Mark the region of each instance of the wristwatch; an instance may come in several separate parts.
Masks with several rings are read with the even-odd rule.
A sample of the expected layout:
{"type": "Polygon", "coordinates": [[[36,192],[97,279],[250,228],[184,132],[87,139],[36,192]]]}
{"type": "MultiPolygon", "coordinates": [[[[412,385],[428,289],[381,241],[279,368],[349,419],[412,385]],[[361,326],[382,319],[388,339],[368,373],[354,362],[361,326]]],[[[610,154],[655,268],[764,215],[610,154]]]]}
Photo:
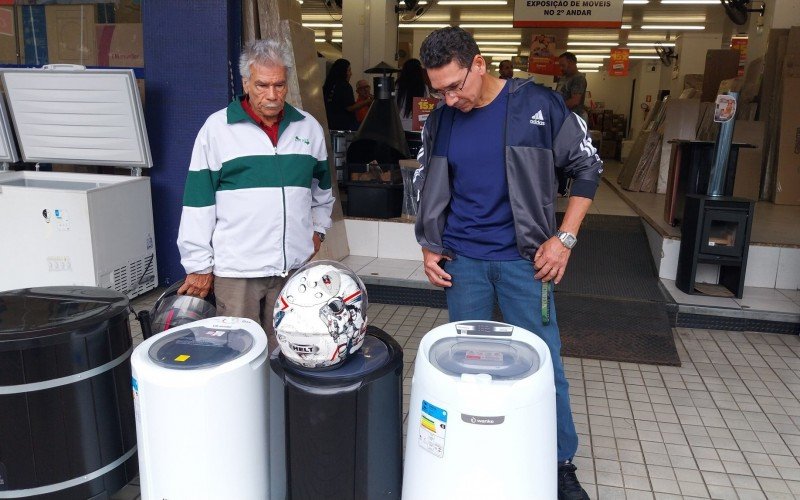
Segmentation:
{"type": "Polygon", "coordinates": [[[556,234],[558,238],[567,249],[573,249],[577,242],[577,239],[575,235],[571,233],[558,230],[556,234]]]}
{"type": "Polygon", "coordinates": [[[324,242],[326,235],[327,234],[317,231],[315,231],[315,233],[319,238],[320,242],[324,242]]]}

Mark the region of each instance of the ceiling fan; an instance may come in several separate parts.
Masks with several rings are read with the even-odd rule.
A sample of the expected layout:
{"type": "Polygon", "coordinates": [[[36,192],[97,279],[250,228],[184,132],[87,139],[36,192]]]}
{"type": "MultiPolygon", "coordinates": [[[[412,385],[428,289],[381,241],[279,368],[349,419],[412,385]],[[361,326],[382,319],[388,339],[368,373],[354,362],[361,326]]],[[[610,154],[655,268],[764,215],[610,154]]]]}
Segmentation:
{"type": "Polygon", "coordinates": [[[761,1],[761,6],[758,8],[749,8],[753,0],[720,0],[720,1],[724,8],[726,13],[733,23],[737,25],[743,25],[747,23],[750,12],[758,12],[760,16],[763,16],[765,12],[765,2],[761,1]]]}
{"type": "Polygon", "coordinates": [[[672,47],[666,47],[660,44],[655,46],[655,50],[661,61],[664,66],[670,66],[672,63],[672,59],[677,60],[678,56],[675,51],[672,47]]]}

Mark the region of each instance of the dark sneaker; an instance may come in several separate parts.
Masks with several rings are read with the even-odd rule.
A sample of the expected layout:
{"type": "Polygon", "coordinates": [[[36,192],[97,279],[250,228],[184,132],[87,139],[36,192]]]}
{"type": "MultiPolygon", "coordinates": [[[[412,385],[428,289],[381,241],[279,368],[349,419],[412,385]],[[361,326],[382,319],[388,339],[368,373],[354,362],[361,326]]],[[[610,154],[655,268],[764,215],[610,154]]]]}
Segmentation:
{"type": "Polygon", "coordinates": [[[590,500],[589,496],[581,486],[576,475],[576,466],[569,461],[566,461],[558,464],[558,500],[590,500]]]}

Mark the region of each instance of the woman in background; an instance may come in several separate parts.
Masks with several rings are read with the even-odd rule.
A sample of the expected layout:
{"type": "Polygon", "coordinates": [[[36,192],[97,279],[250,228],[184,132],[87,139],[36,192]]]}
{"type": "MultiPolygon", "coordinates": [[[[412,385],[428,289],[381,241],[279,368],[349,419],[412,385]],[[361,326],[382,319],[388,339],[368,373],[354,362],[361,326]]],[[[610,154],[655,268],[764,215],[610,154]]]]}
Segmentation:
{"type": "Polygon", "coordinates": [[[413,114],[412,110],[414,97],[428,97],[425,72],[422,67],[421,62],[417,59],[412,58],[406,61],[403,65],[397,79],[396,90],[396,99],[404,131],[411,131],[413,114]]]}
{"type": "Polygon", "coordinates": [[[357,130],[359,125],[355,113],[359,108],[370,105],[372,100],[355,102],[353,89],[349,81],[352,75],[350,62],[345,59],[338,59],[332,65],[323,86],[323,91],[329,130],[357,130]]]}

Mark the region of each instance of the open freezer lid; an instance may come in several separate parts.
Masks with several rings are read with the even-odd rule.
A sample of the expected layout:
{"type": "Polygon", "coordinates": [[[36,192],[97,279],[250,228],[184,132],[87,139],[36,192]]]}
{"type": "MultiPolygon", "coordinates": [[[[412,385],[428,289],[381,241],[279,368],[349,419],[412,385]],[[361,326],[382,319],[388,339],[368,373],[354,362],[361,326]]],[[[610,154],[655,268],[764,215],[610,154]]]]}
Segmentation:
{"type": "Polygon", "coordinates": [[[7,113],[3,96],[0,93],[0,163],[16,163],[19,159],[11,132],[10,124],[7,113]]]}
{"type": "Polygon", "coordinates": [[[129,69],[86,69],[82,66],[64,65],[52,65],[41,68],[13,68],[0,70],[0,75],[7,94],[11,118],[16,132],[22,158],[25,162],[38,162],[112,166],[134,168],[150,168],[152,163],[141,102],[133,71],[129,69]]]}

